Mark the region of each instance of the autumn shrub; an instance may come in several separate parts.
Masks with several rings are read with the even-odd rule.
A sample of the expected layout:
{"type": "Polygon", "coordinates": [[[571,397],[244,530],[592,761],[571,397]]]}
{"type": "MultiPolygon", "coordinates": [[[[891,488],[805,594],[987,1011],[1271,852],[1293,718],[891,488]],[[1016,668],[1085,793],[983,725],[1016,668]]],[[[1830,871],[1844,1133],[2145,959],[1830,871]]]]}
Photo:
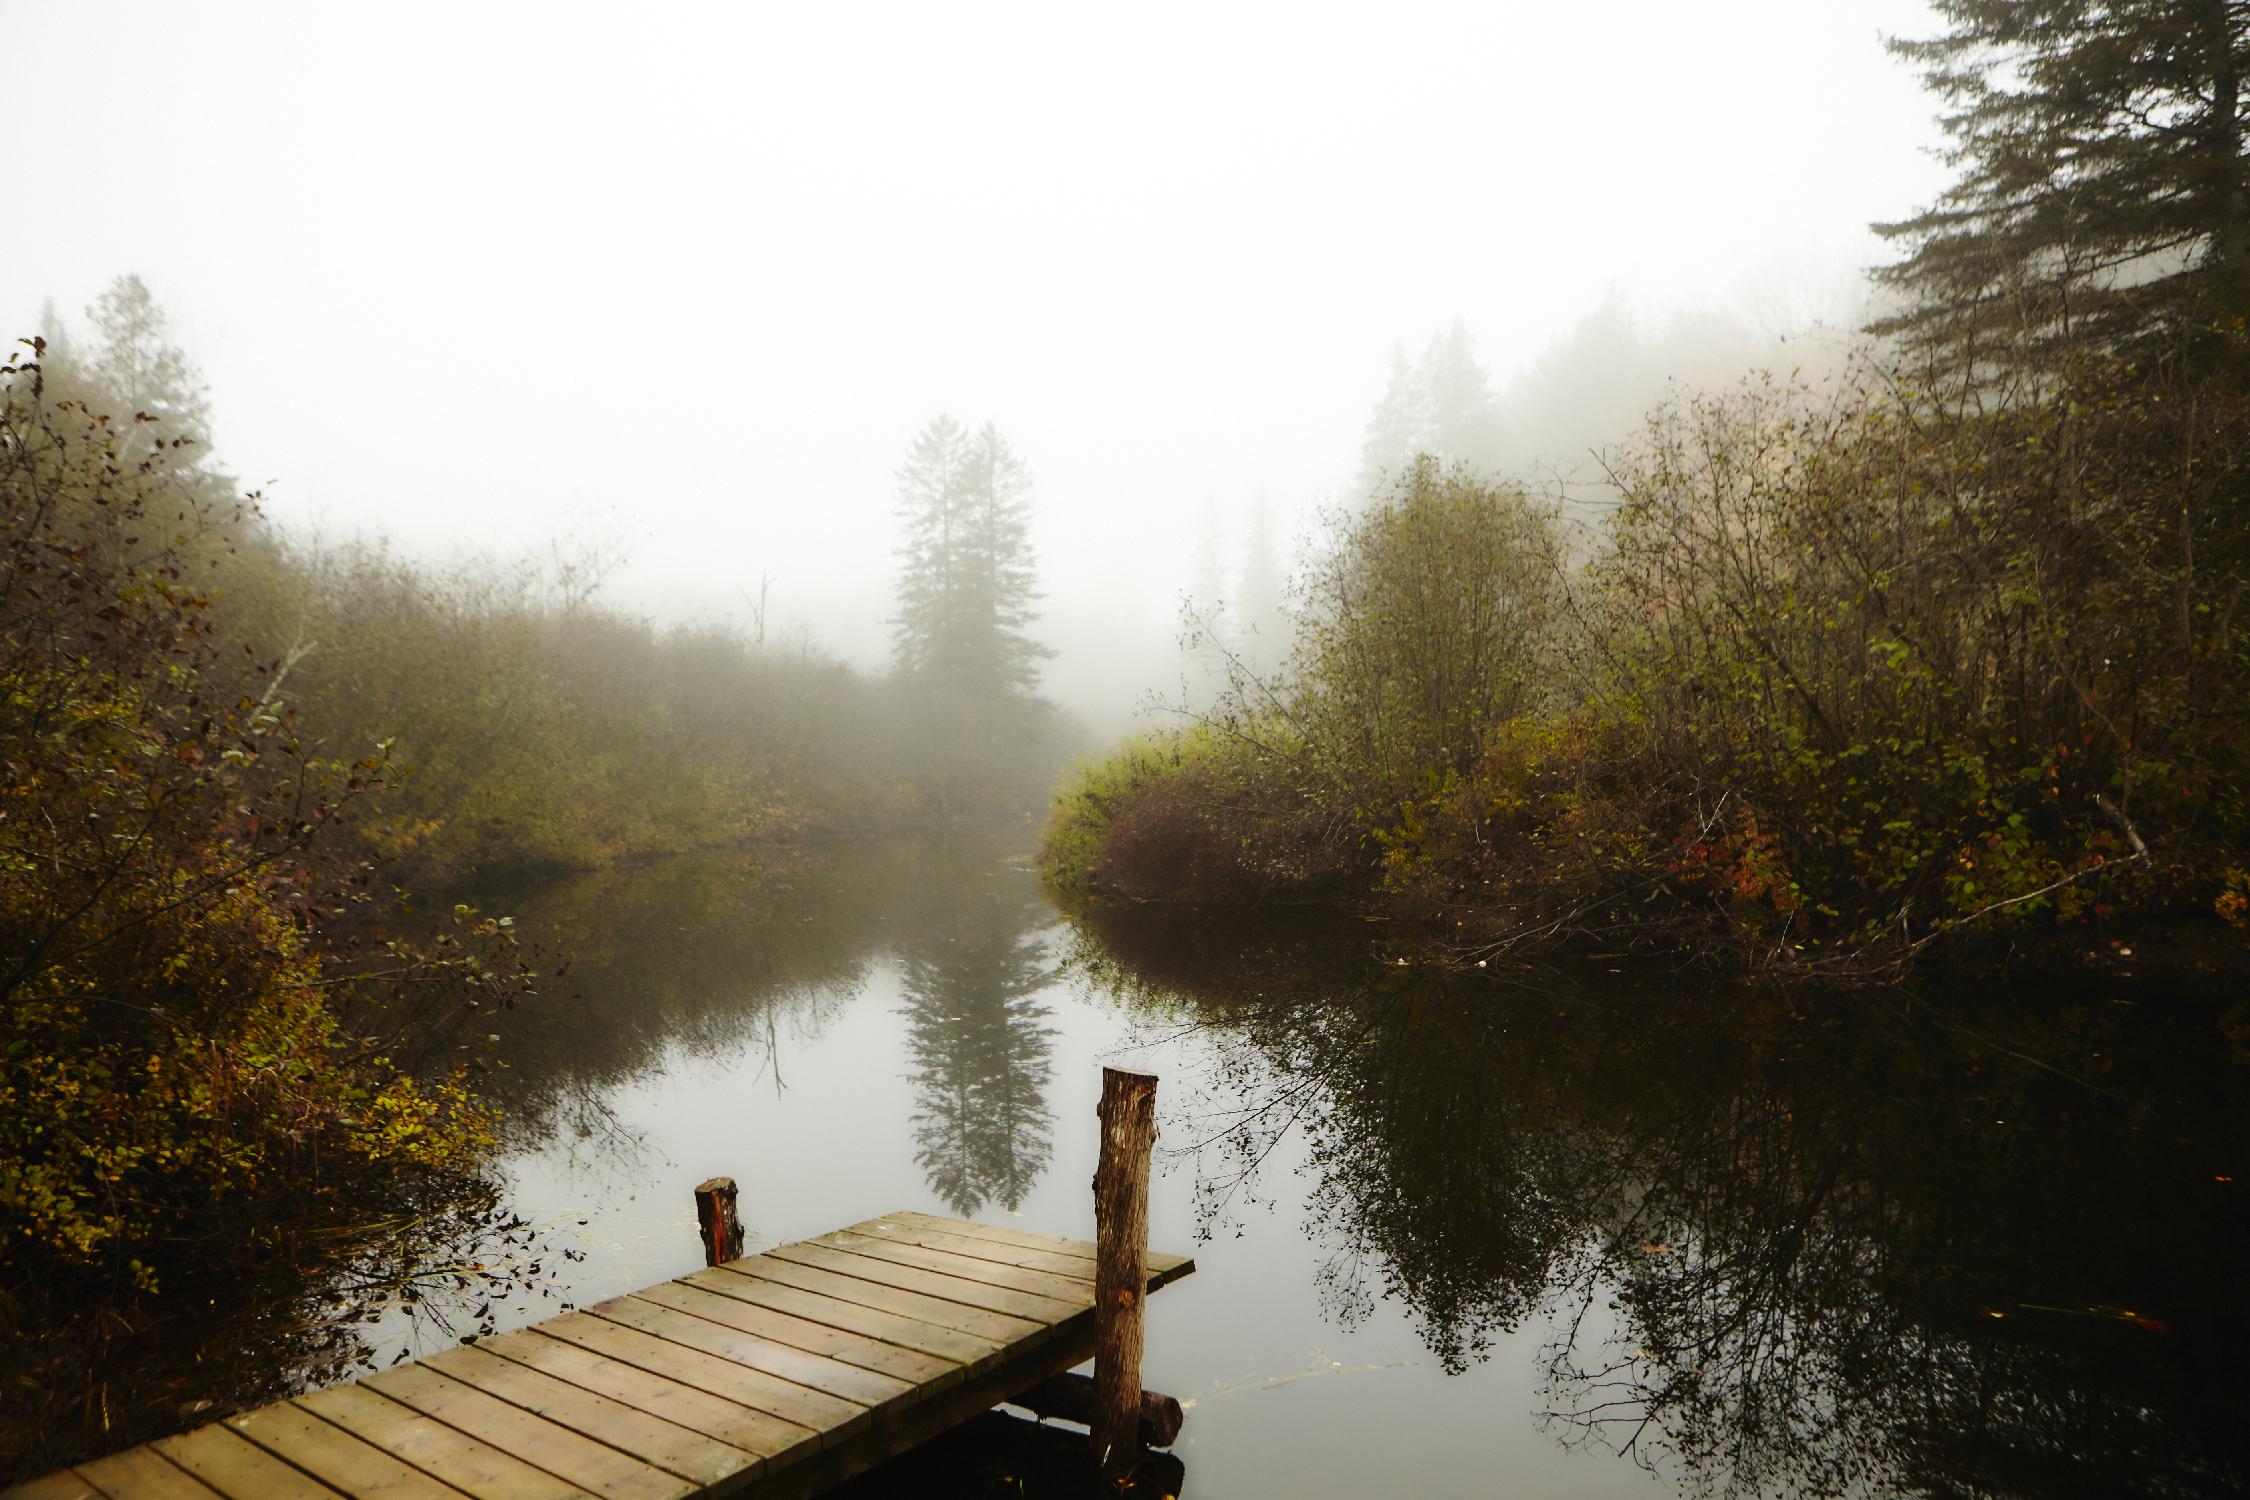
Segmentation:
{"type": "Polygon", "coordinates": [[[0,1132],[0,1324],[9,1329],[11,1368],[36,1368],[37,1309],[129,1321],[138,1300],[161,1301],[174,1268],[252,1255],[271,1227],[367,1212],[386,1193],[479,1164],[491,1142],[491,1116],[467,1091],[461,1044],[477,1008],[512,1004],[523,983],[508,925],[464,908],[417,939],[352,923],[386,907],[343,827],[391,775],[382,746],[334,757],[303,737],[274,660],[224,648],[207,585],[257,516],[148,414],[121,422],[91,389],[47,388],[36,360],[0,368],[0,761],[0,1132]]]}

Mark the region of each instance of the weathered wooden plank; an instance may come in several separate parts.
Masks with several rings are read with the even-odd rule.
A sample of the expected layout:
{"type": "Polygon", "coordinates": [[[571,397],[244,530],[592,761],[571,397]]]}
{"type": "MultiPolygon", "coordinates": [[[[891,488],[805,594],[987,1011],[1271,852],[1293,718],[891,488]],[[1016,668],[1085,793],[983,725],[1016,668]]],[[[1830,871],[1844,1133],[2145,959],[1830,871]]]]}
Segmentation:
{"type": "Polygon", "coordinates": [[[584,1493],[566,1481],[442,1423],[432,1421],[362,1384],[350,1383],[294,1398],[294,1403],[479,1500],[564,1500],[584,1493]]]}
{"type": "Polygon", "coordinates": [[[934,1324],[755,1277],[727,1275],[723,1270],[705,1270],[681,1279],[681,1283],[832,1328],[842,1329],[954,1362],[971,1375],[998,1358],[1005,1344],[934,1324]]]}
{"type": "Polygon", "coordinates": [[[258,1446],[357,1500],[459,1500],[460,1492],[302,1408],[281,1403],[227,1419],[226,1425],[258,1446]]]}
{"type": "Polygon", "coordinates": [[[337,1493],[221,1425],[211,1425],[147,1445],[230,1500],[326,1500],[337,1493]]]}
{"type": "MultiPolygon", "coordinates": [[[[677,1424],[649,1411],[605,1396],[477,1346],[462,1346],[425,1359],[421,1364],[695,1483],[706,1494],[726,1493],[747,1483],[764,1464],[760,1455],[677,1424]]],[[[676,1386],[654,1398],[660,1403],[669,1395],[700,1395],[676,1386]]]]}
{"type": "Polygon", "coordinates": [[[1013,1246],[1000,1242],[892,1220],[871,1220],[833,1234],[850,1237],[881,1239],[1017,1269],[1041,1273],[1060,1281],[1092,1285],[1097,1262],[1050,1251],[1013,1246]]]}
{"type": "Polygon", "coordinates": [[[914,1318],[975,1336],[989,1338],[1004,1347],[1045,1339],[1051,1326],[1043,1321],[1003,1315],[845,1275],[764,1253],[726,1264],[720,1271],[759,1279],[914,1318]]]}
{"type": "Polygon", "coordinates": [[[984,1374],[907,1410],[883,1434],[884,1440],[858,1443],[835,1448],[761,1486],[756,1500],[810,1500],[857,1474],[980,1413],[1012,1394],[1090,1358],[1093,1341],[1093,1313],[1087,1308],[1056,1329],[1054,1337],[1038,1345],[1020,1347],[984,1374]]]}
{"type": "MultiPolygon", "coordinates": [[[[752,1491],[762,1500],[815,1494],[1088,1357],[1094,1336],[1089,1244],[925,1215],[898,1214],[668,1282],[534,1326],[0,1491],[0,1500],[573,1500],[682,1500],[752,1491]]],[[[1186,1258],[1150,1256],[1149,1289],[1194,1269],[1186,1258]]]]}
{"type": "Polygon", "coordinates": [[[1025,1230],[1019,1228],[951,1218],[919,1211],[903,1210],[883,1215],[875,1222],[892,1221],[916,1225],[941,1231],[990,1239],[1027,1248],[1045,1250],[1089,1260],[1096,1259],[1096,1247],[1092,1241],[1025,1230]]]}
{"type": "Polygon", "coordinates": [[[862,1430],[870,1421],[865,1407],[732,1362],[724,1358],[605,1319],[579,1313],[539,1324],[540,1332],[785,1419],[821,1434],[822,1447],[862,1430]]]}
{"type": "Polygon", "coordinates": [[[63,1469],[0,1490],[0,1500],[102,1500],[104,1492],[80,1475],[63,1469]]]}
{"type": "Polygon", "coordinates": [[[912,1383],[837,1361],[646,1300],[636,1295],[599,1303],[585,1310],[591,1315],[615,1322],[875,1411],[881,1410],[912,1400],[915,1389],[912,1383]]]}
{"type": "Polygon", "coordinates": [[[1067,1304],[1091,1303],[1094,1289],[1091,1279],[1078,1280],[900,1240],[865,1236],[847,1230],[820,1236],[809,1242],[1048,1298],[1067,1304]]]}
{"type": "MultiPolygon", "coordinates": [[[[952,1219],[915,1211],[903,1211],[884,1216],[885,1220],[901,1221],[952,1233],[1050,1251],[1079,1259],[1096,1260],[1098,1248],[1091,1242],[998,1225],[952,1219]]],[[[1193,1258],[1151,1250],[1147,1256],[1153,1288],[1193,1271],[1193,1258]]]]}
{"type": "Polygon", "coordinates": [[[645,1288],[634,1296],[747,1333],[888,1376],[925,1391],[943,1388],[959,1380],[964,1372],[961,1363],[722,1296],[683,1280],[645,1288]]]}
{"type": "Polygon", "coordinates": [[[642,1411],[659,1414],[671,1422],[759,1456],[769,1467],[780,1468],[810,1455],[820,1447],[819,1431],[756,1409],[531,1329],[479,1342],[478,1348],[642,1411]]]}
{"type": "Polygon", "coordinates": [[[617,1500],[681,1500],[695,1492],[695,1485],[573,1430],[421,1365],[411,1363],[368,1378],[362,1383],[407,1406],[593,1493],[617,1500]]]}
{"type": "Polygon", "coordinates": [[[990,1284],[903,1265],[894,1260],[808,1243],[797,1243],[767,1252],[770,1258],[783,1259],[933,1297],[1051,1325],[1092,1302],[1090,1296],[1082,1304],[997,1287],[990,1284]]]}
{"type": "Polygon", "coordinates": [[[77,1472],[112,1500],[218,1500],[218,1493],[147,1446],[131,1448],[79,1466],[77,1472]]]}

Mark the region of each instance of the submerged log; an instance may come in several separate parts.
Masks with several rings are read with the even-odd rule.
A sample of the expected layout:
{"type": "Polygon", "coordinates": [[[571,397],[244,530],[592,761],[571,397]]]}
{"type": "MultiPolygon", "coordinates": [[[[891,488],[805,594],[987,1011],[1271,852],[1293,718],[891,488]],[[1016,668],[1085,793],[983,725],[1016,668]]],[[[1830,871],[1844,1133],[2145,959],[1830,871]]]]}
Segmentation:
{"type": "Polygon", "coordinates": [[[1089,1423],[1095,1460],[1107,1471],[1127,1470],[1138,1457],[1141,1398],[1140,1364],[1144,1340],[1149,1171],[1156,1134],[1154,1073],[1105,1067],[1099,1110],[1102,1139],[1094,1183],[1097,1239],[1093,1405],[1089,1423]]]}
{"type": "MultiPolygon", "coordinates": [[[[1066,1373],[1051,1378],[1011,1398],[1009,1404],[1021,1407],[1044,1419],[1069,1421],[1091,1426],[1096,1401],[1093,1378],[1078,1373],[1066,1373]]],[[[1170,1396],[1144,1390],[1139,1393],[1137,1436],[1140,1443],[1147,1448],[1169,1448],[1176,1441],[1185,1420],[1181,1402],[1170,1396]]]]}
{"type": "Polygon", "coordinates": [[[694,1192],[698,1220],[708,1266],[716,1266],[741,1258],[745,1237],[737,1213],[738,1188],[732,1177],[714,1177],[697,1186],[694,1192]]]}

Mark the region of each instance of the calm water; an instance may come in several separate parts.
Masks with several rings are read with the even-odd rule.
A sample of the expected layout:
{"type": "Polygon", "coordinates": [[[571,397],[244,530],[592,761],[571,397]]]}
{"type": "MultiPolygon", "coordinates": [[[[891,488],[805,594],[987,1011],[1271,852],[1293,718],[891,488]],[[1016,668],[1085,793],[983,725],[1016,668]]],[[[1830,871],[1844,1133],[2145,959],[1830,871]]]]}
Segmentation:
{"type": "Polygon", "coordinates": [[[1165,1152],[1152,1191],[1153,1243],[1196,1255],[1200,1271],[1150,1302],[1146,1383],[1194,1402],[1180,1449],[1191,1496],[1769,1493],[2221,1493],[2240,1485],[2242,1285],[2243,1014],[2148,993],[2121,979],[2076,995],[1852,996],[1832,1001],[1685,993],[1675,981],[1606,971],[1442,977],[1381,959],[1373,927],[1201,923],[1175,912],[1111,915],[1089,936],[1058,922],[1004,841],[967,839],[901,851],[842,850],[781,878],[719,860],[677,862],[543,892],[515,906],[522,923],[577,955],[568,975],[512,1023],[504,1079],[522,1137],[506,1168],[515,1209],[541,1229],[533,1295],[496,1311],[506,1327],[699,1266],[690,1188],[710,1174],[736,1177],[753,1250],[896,1209],[928,1209],[1089,1238],[1099,1066],[1121,1060],[1159,1072],[1165,1152]]]}

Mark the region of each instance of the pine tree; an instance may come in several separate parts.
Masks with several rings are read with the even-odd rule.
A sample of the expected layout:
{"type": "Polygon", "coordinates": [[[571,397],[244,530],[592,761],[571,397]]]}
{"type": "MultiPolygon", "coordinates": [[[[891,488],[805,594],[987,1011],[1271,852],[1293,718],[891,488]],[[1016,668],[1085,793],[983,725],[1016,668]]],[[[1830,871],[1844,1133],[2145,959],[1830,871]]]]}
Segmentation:
{"type": "Polygon", "coordinates": [[[1496,402],[1488,373],[1476,358],[1474,340],[1458,318],[1445,332],[1432,336],[1418,362],[1409,362],[1402,347],[1394,345],[1389,382],[1367,425],[1356,486],[1363,499],[1383,492],[1424,455],[1482,470],[1490,470],[1497,456],[1496,402]]]}
{"type": "Polygon", "coordinates": [[[1480,471],[1489,468],[1493,454],[1496,404],[1488,373],[1477,359],[1474,342],[1463,321],[1456,319],[1443,334],[1433,336],[1423,355],[1418,372],[1424,395],[1428,434],[1420,451],[1444,461],[1459,463],[1480,471]]]}
{"type": "Polygon", "coordinates": [[[1403,347],[1394,343],[1387,387],[1369,420],[1363,441],[1355,491],[1364,498],[1380,492],[1423,451],[1428,441],[1429,426],[1425,392],[1418,372],[1408,360],[1403,347]]]}
{"type": "Polygon", "coordinates": [[[1876,273],[1908,303],[1874,328],[1982,368],[2045,360],[2068,348],[2125,351],[2242,314],[2250,304],[2250,172],[2246,173],[2243,74],[2250,57],[2250,7],[2241,0],[1932,0],[1949,30],[1934,39],[1891,42],[1951,108],[1941,118],[1960,177],[1930,210],[1876,230],[1908,247],[1907,259],[1876,273]]]}
{"type": "Polygon", "coordinates": [[[1030,539],[1031,481],[1026,467],[991,423],[972,435],[949,416],[939,416],[918,433],[898,474],[903,561],[894,626],[894,668],[903,685],[926,704],[925,778],[937,803],[955,811],[1009,790],[1039,752],[1034,728],[1047,707],[1037,695],[1038,662],[1052,653],[1029,636],[1039,596],[1030,539]]]}

